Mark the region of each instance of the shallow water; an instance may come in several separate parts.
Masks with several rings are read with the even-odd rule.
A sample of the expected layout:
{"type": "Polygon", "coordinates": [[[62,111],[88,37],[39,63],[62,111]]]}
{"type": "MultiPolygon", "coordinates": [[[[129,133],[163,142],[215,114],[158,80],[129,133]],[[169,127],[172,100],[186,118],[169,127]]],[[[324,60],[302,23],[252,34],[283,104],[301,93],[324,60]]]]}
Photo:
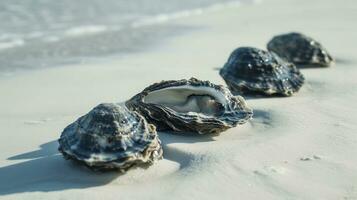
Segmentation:
{"type": "Polygon", "coordinates": [[[99,0],[65,0],[61,1],[37,0],[22,1],[18,0],[5,0],[0,2],[0,73],[11,72],[15,70],[44,67],[78,61],[89,58],[129,51],[135,48],[140,49],[144,38],[149,39],[158,38],[178,31],[170,29],[158,28],[152,29],[152,25],[162,23],[174,19],[193,15],[197,15],[210,10],[215,10],[227,6],[237,5],[238,1],[226,0],[142,0],[109,0],[105,1],[99,0]]]}

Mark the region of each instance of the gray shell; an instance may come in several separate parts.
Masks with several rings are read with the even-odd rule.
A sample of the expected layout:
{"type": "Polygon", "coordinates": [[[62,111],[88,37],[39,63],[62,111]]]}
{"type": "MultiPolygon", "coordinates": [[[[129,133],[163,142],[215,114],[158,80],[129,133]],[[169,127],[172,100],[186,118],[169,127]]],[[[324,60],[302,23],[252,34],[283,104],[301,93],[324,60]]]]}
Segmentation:
{"type": "Polygon", "coordinates": [[[276,36],[268,43],[267,48],[269,51],[273,51],[281,57],[299,66],[314,66],[327,67],[333,62],[333,58],[331,56],[327,51],[320,43],[313,39],[309,37],[299,33],[290,33],[276,36]]]}
{"type": "Polygon", "coordinates": [[[66,159],[72,159],[86,165],[91,168],[97,170],[101,170],[116,169],[123,172],[134,166],[147,166],[157,160],[162,158],[162,149],[154,126],[147,123],[145,119],[135,112],[130,111],[126,107],[115,104],[100,104],[93,109],[87,114],[81,117],[76,121],[65,128],[59,140],[59,151],[63,154],[66,159]]]}
{"type": "Polygon", "coordinates": [[[225,81],[232,92],[236,94],[257,94],[272,95],[276,94],[285,96],[289,96],[298,91],[304,82],[304,78],[300,71],[296,68],[294,64],[285,61],[278,57],[276,54],[255,48],[249,47],[242,47],[233,51],[224,67],[220,70],[220,74],[225,81]]]}
{"type": "Polygon", "coordinates": [[[173,80],[156,83],[146,88],[141,92],[125,103],[128,107],[142,114],[148,121],[156,126],[158,130],[171,130],[179,132],[192,132],[202,134],[217,134],[237,125],[245,123],[252,115],[252,110],[247,107],[243,98],[239,96],[233,96],[229,90],[223,86],[213,84],[208,81],[203,81],[192,78],[191,79],[173,80]]]}

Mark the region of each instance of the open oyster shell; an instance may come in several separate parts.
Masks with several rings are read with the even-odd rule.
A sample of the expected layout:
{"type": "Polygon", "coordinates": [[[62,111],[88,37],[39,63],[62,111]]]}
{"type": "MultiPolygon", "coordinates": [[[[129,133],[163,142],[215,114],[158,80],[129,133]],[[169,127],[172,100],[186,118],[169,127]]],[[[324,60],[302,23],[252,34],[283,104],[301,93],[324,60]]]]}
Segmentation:
{"type": "Polygon", "coordinates": [[[294,64],[285,61],[280,58],[276,54],[255,48],[249,47],[242,47],[233,51],[224,67],[220,70],[220,74],[225,81],[232,92],[239,94],[256,94],[254,93],[269,95],[277,94],[285,96],[289,96],[298,91],[304,82],[304,78],[300,71],[296,68],[294,64]]]}
{"type": "Polygon", "coordinates": [[[192,78],[191,79],[173,80],[156,83],[146,88],[140,93],[136,95],[125,103],[131,109],[137,111],[143,115],[149,122],[154,124],[158,130],[172,130],[180,132],[193,132],[201,134],[219,133],[227,129],[246,122],[252,115],[252,110],[247,107],[243,98],[239,96],[233,96],[229,90],[222,86],[213,84],[208,81],[203,81],[192,78]]]}
{"type": "Polygon", "coordinates": [[[115,104],[100,104],[93,109],[87,114],[81,117],[76,121],[65,128],[59,140],[59,151],[68,159],[72,159],[84,164],[91,168],[96,170],[117,169],[123,172],[134,166],[147,166],[157,160],[162,158],[162,149],[154,126],[147,123],[145,119],[137,113],[129,110],[126,107],[115,104]]]}
{"type": "Polygon", "coordinates": [[[289,34],[284,34],[276,36],[268,43],[267,48],[269,51],[273,51],[281,57],[299,66],[316,66],[327,67],[333,62],[333,58],[321,44],[312,38],[307,36],[300,33],[287,33],[289,34]]]}

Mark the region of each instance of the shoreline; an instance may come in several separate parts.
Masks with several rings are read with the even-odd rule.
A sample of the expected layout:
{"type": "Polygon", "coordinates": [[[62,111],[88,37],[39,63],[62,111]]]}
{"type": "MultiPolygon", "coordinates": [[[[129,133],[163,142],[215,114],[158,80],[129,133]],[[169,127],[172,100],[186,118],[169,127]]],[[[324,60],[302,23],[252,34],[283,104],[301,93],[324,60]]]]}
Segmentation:
{"type": "Polygon", "coordinates": [[[267,0],[255,5],[242,5],[238,8],[226,8],[222,11],[172,21],[172,25],[191,26],[193,31],[171,37],[149,50],[126,55],[111,61],[51,68],[29,72],[0,80],[0,125],[1,129],[0,176],[0,199],[74,199],[78,198],[95,199],[168,199],[270,199],[357,199],[357,160],[354,156],[357,152],[356,126],[357,114],[352,112],[357,109],[356,103],[357,97],[357,70],[353,65],[357,57],[354,36],[357,32],[354,23],[357,17],[350,5],[357,5],[352,0],[344,4],[319,0],[312,2],[303,2],[296,0],[267,0]],[[110,173],[104,175],[91,173],[66,161],[58,154],[56,141],[64,127],[101,102],[121,102],[131,97],[152,83],[163,80],[194,77],[225,85],[217,71],[235,48],[242,46],[254,46],[263,49],[272,36],[289,31],[298,31],[309,35],[322,43],[338,59],[348,60],[353,63],[338,62],[329,68],[301,69],[307,82],[295,96],[282,98],[257,98],[247,99],[247,103],[256,113],[250,123],[232,128],[216,137],[199,136],[193,137],[163,133],[159,133],[164,149],[164,159],[146,170],[137,169],[120,176],[110,173]]]}
{"type": "MultiPolygon", "coordinates": [[[[0,71],[0,77],[13,76],[17,73],[26,72],[33,70],[41,70],[54,67],[62,67],[74,65],[90,65],[94,63],[111,61],[119,59],[127,54],[147,51],[158,45],[163,44],[168,38],[172,38],[178,35],[190,32],[190,27],[177,24],[170,24],[171,21],[183,20],[189,18],[221,11],[227,8],[235,8],[240,6],[242,2],[235,0],[225,2],[215,3],[201,7],[174,11],[171,13],[161,13],[150,16],[140,18],[121,24],[109,26],[97,24],[72,28],[65,30],[62,36],[46,36],[40,41],[41,34],[37,33],[37,36],[24,45],[24,40],[23,44],[8,48],[1,49],[1,42],[0,45],[0,63],[2,67],[0,71]],[[16,60],[20,56],[22,60],[16,60]]],[[[242,4],[255,4],[254,0],[247,0],[242,4]]]]}

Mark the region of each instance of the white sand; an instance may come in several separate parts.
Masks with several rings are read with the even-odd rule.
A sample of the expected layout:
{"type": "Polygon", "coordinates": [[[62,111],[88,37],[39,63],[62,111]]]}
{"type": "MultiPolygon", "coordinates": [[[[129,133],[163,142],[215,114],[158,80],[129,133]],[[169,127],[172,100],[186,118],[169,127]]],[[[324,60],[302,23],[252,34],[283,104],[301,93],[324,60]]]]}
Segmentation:
{"type": "Polygon", "coordinates": [[[357,199],[357,98],[357,26],[357,2],[352,0],[339,1],[313,0],[309,1],[293,0],[266,0],[258,5],[244,5],[169,22],[192,27],[194,31],[171,39],[145,52],[133,54],[106,62],[100,62],[89,65],[68,66],[29,72],[0,79],[0,199],[191,199],[357,199]],[[310,69],[301,70],[306,78],[306,83],[297,95],[287,98],[270,98],[248,99],[248,103],[255,111],[255,118],[249,123],[229,130],[216,137],[188,137],[160,133],[165,152],[163,160],[146,170],[138,169],[121,176],[114,173],[97,174],[66,161],[56,152],[57,145],[56,140],[65,126],[101,102],[118,102],[126,100],[150,84],[159,80],[195,77],[223,84],[216,68],[222,66],[233,49],[240,46],[254,46],[264,48],[267,41],[275,34],[297,30],[318,39],[337,59],[337,63],[330,68],[310,69]]]}

